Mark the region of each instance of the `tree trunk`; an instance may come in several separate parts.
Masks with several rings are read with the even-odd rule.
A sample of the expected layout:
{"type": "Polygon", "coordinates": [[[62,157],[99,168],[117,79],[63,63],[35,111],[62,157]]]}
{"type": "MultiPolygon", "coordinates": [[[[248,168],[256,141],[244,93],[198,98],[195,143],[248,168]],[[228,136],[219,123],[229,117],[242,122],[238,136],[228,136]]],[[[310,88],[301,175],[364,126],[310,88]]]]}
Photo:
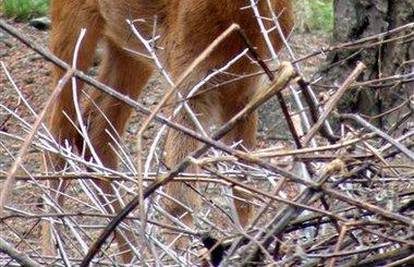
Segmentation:
{"type": "MultiPolygon", "coordinates": [[[[414,0],[334,0],[335,21],[333,39],[334,43],[343,43],[384,32],[406,24],[414,22],[414,0]]],[[[390,75],[412,73],[414,69],[414,41],[412,37],[407,42],[394,42],[363,50],[358,54],[356,50],[333,52],[328,57],[329,64],[340,63],[336,67],[326,70],[328,79],[333,82],[340,83],[352,70],[356,65],[356,61],[362,61],[369,67],[361,79],[365,81],[385,77],[390,75]]],[[[360,112],[367,115],[379,114],[401,102],[414,92],[414,82],[395,85],[391,87],[361,88],[348,95],[340,108],[343,112],[360,112]]],[[[379,125],[385,121],[378,121],[379,125]]]]}

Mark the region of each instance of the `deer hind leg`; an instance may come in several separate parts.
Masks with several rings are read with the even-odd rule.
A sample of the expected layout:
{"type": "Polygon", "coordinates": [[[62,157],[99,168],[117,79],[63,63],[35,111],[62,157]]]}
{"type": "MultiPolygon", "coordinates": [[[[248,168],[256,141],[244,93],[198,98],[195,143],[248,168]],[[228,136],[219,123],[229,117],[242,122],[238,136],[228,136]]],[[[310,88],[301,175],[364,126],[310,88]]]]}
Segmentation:
{"type": "MultiPolygon", "coordinates": [[[[91,97],[95,103],[90,103],[85,112],[85,120],[88,120],[89,137],[100,160],[105,166],[114,169],[117,167],[117,156],[111,147],[116,148],[117,147],[110,135],[115,137],[123,135],[124,129],[132,111],[132,109],[124,103],[102,92],[94,91],[91,97]]],[[[118,47],[108,40],[105,54],[100,71],[99,79],[105,84],[133,99],[137,99],[142,90],[151,76],[154,68],[146,62],[142,62],[128,55],[123,49],[118,47]]],[[[109,182],[105,182],[99,181],[98,185],[106,196],[116,213],[123,209],[115,197],[113,188],[109,182]]],[[[128,251],[128,242],[119,232],[114,234],[118,244],[118,248],[122,253],[122,258],[125,263],[131,262],[133,254],[128,251]]],[[[125,232],[126,237],[130,243],[134,244],[134,240],[131,233],[125,232]]],[[[104,205],[109,213],[113,213],[109,205],[104,205]]],[[[104,199],[101,196],[102,204],[104,199]]]]}
{"type": "MultiPolygon", "coordinates": [[[[163,201],[166,211],[190,227],[193,223],[193,215],[188,212],[188,208],[195,212],[199,210],[201,206],[200,196],[193,190],[198,186],[194,183],[170,182],[164,187],[166,193],[177,201],[166,199],[163,201]]],[[[166,144],[166,163],[169,168],[172,168],[182,161],[187,156],[202,145],[198,141],[180,132],[171,129],[168,134],[166,144]]],[[[194,114],[196,115],[199,122],[205,131],[208,132],[208,128],[217,122],[220,114],[214,100],[215,96],[211,94],[207,96],[198,97],[189,101],[188,104],[194,114]]],[[[183,109],[173,121],[196,131],[201,131],[195,125],[194,121],[190,118],[189,114],[183,109]]],[[[176,249],[185,250],[188,242],[180,238],[175,245],[176,249]]],[[[195,173],[198,171],[196,166],[191,166],[186,169],[186,172],[195,173]]],[[[172,238],[168,237],[167,240],[172,242],[172,238]]]]}
{"type": "MultiPolygon", "coordinates": [[[[240,101],[236,101],[234,96],[221,97],[214,93],[210,93],[205,96],[201,96],[189,101],[189,105],[198,118],[201,124],[208,133],[209,126],[225,123],[240,111],[247,103],[249,98],[240,101]]],[[[188,213],[187,207],[195,211],[201,208],[201,199],[193,189],[185,183],[179,182],[170,182],[165,186],[165,190],[168,195],[176,199],[178,201],[164,200],[164,204],[166,209],[170,214],[179,219],[184,223],[191,226],[193,222],[193,215],[188,213]]],[[[202,145],[192,138],[179,132],[174,130],[170,130],[167,138],[166,147],[166,162],[168,167],[172,168],[192,152],[202,145]]],[[[225,136],[224,141],[229,144],[236,142],[242,141],[240,145],[248,149],[254,148],[256,144],[256,114],[251,114],[241,121],[225,136]]],[[[251,197],[248,193],[240,190],[232,190],[235,197],[234,203],[239,216],[239,220],[242,226],[246,226],[253,214],[253,207],[248,203],[251,197]]],[[[194,124],[184,110],[173,121],[191,129],[195,129],[194,124]]],[[[183,242],[179,240],[176,245],[177,249],[185,250],[185,246],[189,242],[183,242]]],[[[185,171],[195,173],[199,170],[195,166],[191,166],[185,171]]],[[[193,182],[191,185],[197,188],[193,182]]],[[[168,237],[168,242],[172,239],[168,237]]]]}
{"type": "MultiPolygon", "coordinates": [[[[221,98],[223,109],[223,115],[224,123],[228,121],[243,109],[250,100],[252,95],[255,84],[255,81],[245,81],[243,84],[235,85],[235,89],[231,88],[223,89],[224,94],[221,98]],[[239,98],[236,96],[241,94],[241,91],[244,96],[239,98]]],[[[257,119],[257,113],[252,113],[244,119],[238,122],[234,128],[225,136],[225,142],[230,145],[234,143],[240,143],[238,149],[247,150],[253,149],[256,145],[257,119]]],[[[248,193],[241,190],[233,189],[234,202],[236,210],[238,214],[240,223],[243,227],[247,225],[254,212],[253,206],[248,202],[252,199],[248,193]]]]}
{"type": "MultiPolygon", "coordinates": [[[[250,149],[255,147],[256,142],[255,138],[256,132],[256,114],[252,114],[245,119],[239,122],[232,131],[229,135],[230,137],[226,140],[233,142],[237,142],[242,141],[241,144],[244,148],[250,149]]],[[[251,198],[249,194],[241,190],[233,189],[234,202],[236,210],[238,214],[240,223],[243,227],[247,225],[252,217],[254,212],[254,209],[252,205],[248,203],[251,198]]]]}
{"type": "MultiPolygon", "coordinates": [[[[78,61],[77,68],[85,72],[92,63],[94,53],[100,34],[101,21],[99,16],[93,6],[82,4],[75,5],[74,1],[53,1],[51,9],[52,21],[53,26],[50,35],[50,49],[55,55],[69,64],[71,64],[76,43],[79,35],[82,28],[86,28],[87,32],[82,44],[77,61],[78,61]]],[[[76,122],[73,102],[71,81],[68,81],[62,92],[58,97],[52,109],[48,124],[51,132],[57,142],[62,145],[67,141],[74,147],[80,141],[80,137],[65,114],[72,120],[76,122]]],[[[46,255],[55,255],[55,250],[52,243],[50,224],[46,221],[42,226],[42,253],[46,255]]],[[[63,197],[61,193],[66,186],[66,182],[62,181],[54,180],[50,182],[51,190],[50,197],[60,205],[63,205],[63,197]]],[[[47,155],[48,159],[48,167],[49,171],[59,171],[63,169],[66,162],[57,156],[51,155],[47,155]]],[[[59,81],[64,75],[64,71],[54,65],[52,72],[53,78],[52,88],[55,88],[59,81]]],[[[77,81],[77,90],[81,89],[83,84],[77,81]]]]}

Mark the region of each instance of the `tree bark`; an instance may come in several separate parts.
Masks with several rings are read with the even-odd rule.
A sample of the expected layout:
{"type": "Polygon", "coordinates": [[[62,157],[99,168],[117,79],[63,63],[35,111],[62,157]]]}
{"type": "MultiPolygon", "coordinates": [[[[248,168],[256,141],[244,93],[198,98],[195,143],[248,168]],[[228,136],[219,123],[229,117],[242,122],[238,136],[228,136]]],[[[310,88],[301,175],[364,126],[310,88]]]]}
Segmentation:
{"type": "MultiPolygon", "coordinates": [[[[334,9],[335,17],[333,39],[333,43],[343,43],[384,32],[406,24],[414,22],[414,0],[334,0],[334,9]]],[[[334,68],[326,68],[325,73],[330,81],[339,84],[355,67],[357,61],[362,61],[369,67],[361,79],[365,81],[385,77],[390,75],[412,73],[414,69],[414,62],[407,62],[414,59],[414,42],[411,37],[410,41],[402,42],[394,42],[363,50],[358,54],[356,50],[334,52],[327,56],[329,65],[337,63],[334,68]]],[[[350,112],[360,112],[367,115],[379,114],[401,102],[413,93],[414,83],[410,82],[390,87],[366,88],[360,88],[347,96],[340,107],[341,111],[350,112]]],[[[385,121],[377,121],[382,125],[385,121]]]]}

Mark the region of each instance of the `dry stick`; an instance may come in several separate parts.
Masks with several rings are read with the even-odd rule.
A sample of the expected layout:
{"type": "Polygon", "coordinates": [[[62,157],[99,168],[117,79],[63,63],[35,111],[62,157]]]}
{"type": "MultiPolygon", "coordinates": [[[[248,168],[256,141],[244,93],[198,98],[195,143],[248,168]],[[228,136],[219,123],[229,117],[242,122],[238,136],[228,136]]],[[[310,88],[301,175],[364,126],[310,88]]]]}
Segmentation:
{"type": "Polygon", "coordinates": [[[414,219],[406,216],[401,215],[397,213],[390,212],[379,207],[371,204],[367,202],[351,198],[342,193],[341,193],[336,190],[329,188],[325,186],[321,186],[321,190],[325,193],[336,199],[340,200],[347,203],[360,208],[363,209],[367,210],[376,214],[379,214],[384,217],[389,219],[398,221],[403,222],[403,223],[412,227],[414,226],[414,219]]]}
{"type": "MultiPolygon", "coordinates": [[[[259,91],[247,105],[235,116],[217,131],[213,135],[213,140],[219,140],[235,126],[239,121],[244,119],[253,112],[268,99],[279,92],[289,83],[291,79],[295,77],[295,73],[291,64],[289,63],[282,63],[282,66],[279,77],[271,86],[262,91],[259,91]]],[[[135,197],[132,201],[128,203],[122,211],[118,213],[118,216],[112,220],[91,247],[81,264],[80,267],[87,267],[95,255],[100,249],[106,240],[123,220],[131,212],[140,204],[140,197],[135,197]]],[[[173,178],[190,165],[192,158],[198,158],[210,148],[210,144],[204,144],[202,147],[196,150],[174,167],[170,172],[153,183],[146,188],[144,194],[144,199],[148,198],[153,193],[159,188],[173,179],[173,178]]]]}
{"type": "MultiPolygon", "coordinates": [[[[270,208],[274,203],[274,200],[270,199],[265,204],[261,209],[255,216],[248,226],[247,230],[253,229],[258,223],[260,219],[270,208]]],[[[276,196],[278,196],[280,192],[286,183],[288,178],[282,177],[280,181],[277,183],[275,187],[272,191],[271,195],[276,196]]]]}
{"type": "MultiPolygon", "coordinates": [[[[41,174],[28,176],[29,175],[16,175],[15,178],[16,181],[28,181],[35,180],[39,181],[60,180],[83,180],[87,177],[96,180],[108,182],[116,182],[125,181],[134,182],[130,180],[134,180],[139,177],[136,175],[132,175],[126,174],[127,177],[120,177],[117,175],[106,175],[103,173],[93,173],[82,172],[78,173],[73,173],[46,175],[41,174]],[[59,177],[56,176],[59,175],[59,177]]],[[[229,183],[224,182],[220,179],[214,178],[207,175],[194,174],[194,176],[180,174],[180,175],[175,178],[173,182],[189,182],[212,183],[226,185],[229,183]]],[[[151,177],[144,179],[145,182],[152,182],[157,179],[158,175],[151,174],[151,177]]],[[[7,176],[5,175],[0,175],[0,181],[6,180],[7,176]]]]}
{"type": "Polygon", "coordinates": [[[410,246],[406,246],[408,247],[404,247],[396,249],[383,253],[373,255],[363,260],[358,262],[358,260],[352,262],[346,265],[343,266],[346,267],[352,267],[359,266],[357,267],[378,266],[382,266],[387,262],[391,260],[395,261],[406,257],[412,256],[414,252],[414,247],[410,246]]]}
{"type": "Polygon", "coordinates": [[[20,252],[10,245],[7,242],[0,238],[0,252],[4,253],[8,255],[22,266],[29,267],[41,267],[41,265],[31,259],[26,255],[20,252]]]}
{"type": "MultiPolygon", "coordinates": [[[[308,84],[303,79],[299,79],[298,82],[299,87],[300,87],[303,94],[305,100],[308,105],[311,117],[313,122],[317,122],[320,112],[320,105],[319,101],[316,101],[314,96],[310,90],[308,84]]],[[[337,136],[328,129],[329,122],[326,121],[323,125],[323,126],[320,130],[320,134],[328,140],[331,144],[334,144],[341,139],[337,136]]]]}
{"type": "MultiPolygon", "coordinates": [[[[283,113],[288,126],[290,132],[293,138],[296,148],[300,149],[304,147],[300,139],[296,128],[291,117],[287,104],[281,92],[277,92],[277,97],[278,101],[283,113]]],[[[251,49],[252,55],[258,62],[268,76],[271,82],[275,77],[268,67],[260,57],[260,56],[256,51],[251,49]]],[[[286,46],[287,46],[288,50],[290,49],[283,32],[277,19],[273,12],[271,13],[275,19],[275,21],[279,35],[286,46]]],[[[308,178],[312,173],[312,169],[309,162],[304,162],[303,165],[302,176],[308,178]]],[[[270,47],[272,47],[270,40],[268,39],[269,35],[266,33],[264,37],[269,47],[271,53],[273,53],[273,57],[275,57],[274,50],[270,47]]],[[[241,34],[247,46],[249,47],[250,43],[244,32],[240,31],[240,35],[241,34]]],[[[262,30],[265,30],[262,19],[257,17],[259,25],[262,30]]],[[[251,2],[254,12],[256,16],[260,15],[257,9],[252,5],[256,4],[252,0],[251,2]]],[[[242,239],[240,239],[234,244],[233,248],[237,248],[241,245],[242,239]]],[[[300,69],[293,65],[296,72],[300,75],[300,69]]],[[[310,101],[310,106],[315,103],[312,101],[310,101]]],[[[300,107],[301,105],[300,101],[297,101],[300,107]]],[[[310,90],[306,93],[311,94],[310,90]]],[[[305,117],[304,121],[307,121],[306,116],[305,117]]],[[[310,88],[306,87],[305,91],[310,88]]],[[[270,10],[271,10],[270,4],[269,6],[270,10]]]]}
{"type": "MultiPolygon", "coordinates": [[[[203,139],[204,138],[199,138],[200,140],[213,146],[221,150],[236,156],[241,159],[258,165],[264,168],[283,175],[287,177],[292,181],[300,183],[305,185],[316,190],[318,185],[313,182],[305,181],[291,173],[282,170],[255,157],[249,155],[229,148],[217,142],[203,139]]],[[[409,225],[414,225],[412,221],[408,218],[403,216],[399,216],[396,214],[384,212],[382,209],[372,209],[373,206],[366,206],[364,208],[372,212],[377,213],[384,217],[402,222],[409,225]]],[[[345,195],[339,193],[343,201],[354,204],[359,207],[358,203],[353,200],[345,195]]],[[[164,122],[171,125],[171,127],[177,127],[177,129],[182,129],[184,133],[188,130],[185,128],[181,128],[177,125],[173,124],[167,120],[164,122]]],[[[339,192],[332,191],[337,194],[339,192]]],[[[191,135],[191,130],[188,135],[191,135]]]]}
{"type": "MultiPolygon", "coordinates": [[[[380,244],[368,247],[365,247],[353,250],[339,251],[340,250],[333,252],[335,253],[323,254],[307,254],[306,256],[309,258],[318,258],[316,259],[325,258],[331,259],[331,260],[339,257],[350,256],[356,255],[368,252],[373,252],[374,250],[378,250],[387,247],[391,246],[392,245],[391,241],[386,243],[380,244]]],[[[318,266],[318,261],[314,261],[313,263],[306,265],[307,267],[312,266],[318,266]]],[[[332,265],[329,267],[333,267],[336,265],[332,265]]]]}
{"type": "MultiPolygon", "coordinates": [[[[110,219],[116,217],[116,214],[89,213],[83,212],[79,212],[75,213],[54,213],[32,214],[23,214],[17,213],[3,217],[0,217],[0,222],[4,222],[4,221],[13,219],[18,218],[29,220],[30,219],[39,219],[54,218],[61,219],[67,217],[90,217],[110,219]]],[[[148,223],[167,229],[171,231],[183,233],[189,235],[198,236],[202,235],[200,233],[186,229],[176,227],[172,225],[167,224],[157,221],[148,219],[148,223]]],[[[141,217],[137,216],[129,216],[124,219],[132,221],[142,221],[141,217]]],[[[19,212],[18,210],[14,212],[19,212]]]]}
{"type": "MultiPolygon", "coordinates": [[[[205,170],[212,173],[231,184],[235,189],[240,189],[244,191],[248,191],[251,193],[255,193],[263,196],[268,198],[272,202],[276,201],[279,202],[300,208],[306,209],[313,212],[317,212],[318,214],[322,214],[331,218],[347,222],[346,220],[328,211],[322,210],[318,208],[313,207],[304,205],[278,196],[272,193],[268,193],[265,191],[243,184],[243,183],[231,178],[229,178],[217,171],[205,166],[200,167],[205,170]]],[[[266,206],[270,209],[272,203],[266,206]]],[[[263,199],[259,199],[262,201],[263,203],[263,199]]]]}
{"type": "Polygon", "coordinates": [[[306,148],[291,150],[282,150],[272,149],[276,151],[272,151],[271,149],[265,149],[252,152],[255,156],[262,158],[272,158],[277,157],[294,156],[298,156],[304,154],[314,153],[332,150],[337,150],[345,147],[354,145],[362,141],[372,139],[377,134],[366,134],[358,138],[353,139],[340,142],[336,144],[324,146],[320,146],[315,148],[306,148]]]}
{"type": "MultiPolygon", "coordinates": [[[[41,256],[36,250],[30,243],[28,239],[29,235],[31,235],[32,231],[37,227],[41,220],[37,219],[35,223],[30,226],[29,229],[25,230],[25,232],[21,234],[11,225],[6,223],[2,223],[20,239],[17,243],[13,244],[15,249],[17,250],[19,246],[23,246],[27,247],[26,251],[29,250],[34,252],[30,254],[32,255],[30,256],[41,256]]],[[[10,265],[11,262],[13,262],[13,258],[9,259],[6,260],[8,260],[6,264],[4,265],[6,266],[10,265]]]]}
{"type": "Polygon", "coordinates": [[[305,136],[303,140],[305,147],[309,142],[319,130],[319,129],[330,114],[337,105],[339,101],[345,93],[360,75],[366,68],[365,63],[359,62],[357,66],[351,74],[345,81],[343,84],[331,98],[325,106],[325,110],[316,123],[312,127],[305,136]]]}
{"type": "Polygon", "coordinates": [[[356,122],[365,128],[368,129],[384,139],[403,153],[408,157],[414,162],[414,152],[409,149],[401,143],[393,138],[389,135],[371,124],[358,115],[352,114],[342,114],[339,116],[341,119],[352,120],[356,122]]]}
{"type": "Polygon", "coordinates": [[[292,64],[295,64],[299,62],[321,54],[327,54],[327,53],[339,50],[346,49],[357,49],[361,47],[357,45],[361,45],[372,41],[382,40],[382,42],[389,40],[384,38],[388,37],[387,36],[399,33],[400,32],[406,30],[410,33],[414,27],[414,23],[408,23],[408,24],[389,30],[385,32],[362,38],[358,40],[340,44],[336,46],[332,46],[327,48],[324,48],[320,50],[304,56],[292,62],[292,64]]]}
{"type": "Polygon", "coordinates": [[[405,258],[401,259],[389,264],[388,264],[383,267],[389,267],[404,266],[408,266],[414,264],[414,254],[411,255],[405,258]]]}
{"type": "Polygon", "coordinates": [[[35,136],[38,130],[46,116],[47,112],[57,97],[61,92],[66,84],[73,75],[74,71],[71,69],[69,69],[61,80],[60,80],[52,94],[48,99],[46,105],[41,112],[37,118],[35,122],[31,131],[27,137],[20,150],[13,164],[9,170],[8,174],[3,186],[0,197],[0,216],[4,216],[4,208],[10,196],[13,186],[15,182],[15,176],[35,136]]]}
{"type": "MultiPolygon", "coordinates": [[[[341,229],[337,242],[335,248],[334,253],[338,253],[340,251],[341,247],[341,245],[343,241],[348,230],[348,226],[346,224],[342,226],[341,229]]],[[[336,257],[332,257],[332,258],[329,263],[328,267],[335,267],[336,257]]]]}

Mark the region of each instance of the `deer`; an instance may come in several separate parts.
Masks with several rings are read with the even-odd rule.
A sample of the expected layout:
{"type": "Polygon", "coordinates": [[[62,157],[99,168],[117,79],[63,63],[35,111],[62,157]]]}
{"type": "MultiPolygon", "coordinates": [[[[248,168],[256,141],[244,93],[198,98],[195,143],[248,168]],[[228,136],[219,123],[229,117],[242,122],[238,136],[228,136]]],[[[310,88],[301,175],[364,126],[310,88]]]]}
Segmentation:
{"type": "MultiPolygon", "coordinates": [[[[132,36],[128,20],[152,21],[156,18],[158,39],[156,45],[164,48],[157,51],[159,58],[173,79],[177,78],[184,70],[211,42],[231,25],[236,22],[244,31],[258,53],[266,54],[267,50],[265,41],[252,11],[245,7],[251,3],[247,0],[118,0],[52,0],[50,9],[52,22],[49,44],[50,51],[70,65],[79,35],[82,29],[87,29],[79,51],[77,68],[85,73],[91,67],[98,44],[104,45],[103,58],[99,70],[98,80],[130,98],[137,100],[156,68],[152,61],[129,51],[136,51],[145,54],[146,50],[142,43],[132,36]]],[[[117,168],[116,156],[110,146],[113,141],[107,133],[112,132],[114,136],[122,136],[132,111],[130,107],[118,100],[99,91],[94,91],[91,97],[102,113],[96,111],[92,103],[84,109],[83,116],[88,119],[88,135],[97,154],[104,165],[109,168],[117,168]],[[103,115],[110,119],[111,127],[103,115]]],[[[242,109],[255,93],[259,77],[225,85],[219,90],[210,91],[192,98],[187,101],[192,110],[197,114],[201,124],[207,129],[211,126],[224,124],[242,109]]],[[[80,150],[83,139],[72,125],[68,117],[76,121],[76,114],[72,93],[72,84],[68,82],[54,104],[48,123],[51,133],[60,144],[69,143],[80,150]]],[[[207,75],[212,69],[220,67],[246,48],[237,34],[232,34],[213,51],[211,55],[200,64],[180,87],[179,91],[186,95],[193,85],[207,75]]],[[[201,145],[197,141],[175,130],[168,131],[165,147],[165,162],[167,166],[173,166],[201,145]]],[[[253,149],[256,144],[257,114],[253,114],[237,124],[235,128],[225,136],[223,142],[230,144],[238,141],[244,148],[253,149]]],[[[293,14],[291,0],[269,0],[273,11],[277,14],[282,31],[286,36],[293,29],[293,14]]],[[[179,201],[197,210],[201,204],[198,196],[181,182],[171,182],[164,186],[166,193],[177,197],[179,201]]],[[[254,211],[251,205],[246,203],[246,195],[234,189],[235,204],[241,226],[246,226],[254,211]]],[[[185,223],[191,224],[193,219],[180,204],[165,199],[163,204],[168,212],[185,223]]],[[[230,71],[237,73],[247,73],[257,71],[258,67],[247,59],[242,59],[231,67],[230,71]]],[[[194,124],[183,111],[173,118],[175,122],[191,129],[197,130],[194,124]]],[[[62,170],[65,164],[64,159],[51,155],[47,166],[57,171],[62,170]]],[[[65,189],[65,185],[56,181],[51,181],[51,187],[55,189],[55,197],[59,203],[63,203],[63,197],[59,192],[65,189]]],[[[47,228],[44,232],[44,254],[53,254],[51,241],[47,228]]],[[[140,23],[139,29],[143,36],[151,36],[154,30],[152,23],[140,23]]],[[[55,66],[52,71],[53,89],[66,72],[55,66]]],[[[262,15],[271,17],[267,0],[257,0],[257,5],[262,15]]],[[[278,51],[283,47],[282,37],[275,31],[271,36],[274,49],[278,51]]],[[[107,196],[113,194],[111,184],[100,180],[95,182],[107,196]]],[[[126,248],[126,241],[122,236],[114,233],[120,250],[126,248]]],[[[122,257],[125,262],[131,261],[131,255],[125,252],[122,257]]],[[[76,81],[76,90],[82,90],[83,85],[82,81],[76,81]]],[[[115,201],[113,205],[115,211],[120,211],[121,205],[115,201]]],[[[188,171],[197,172],[197,167],[191,166],[188,171]]],[[[92,153],[88,150],[85,157],[90,158],[92,153]]]]}

